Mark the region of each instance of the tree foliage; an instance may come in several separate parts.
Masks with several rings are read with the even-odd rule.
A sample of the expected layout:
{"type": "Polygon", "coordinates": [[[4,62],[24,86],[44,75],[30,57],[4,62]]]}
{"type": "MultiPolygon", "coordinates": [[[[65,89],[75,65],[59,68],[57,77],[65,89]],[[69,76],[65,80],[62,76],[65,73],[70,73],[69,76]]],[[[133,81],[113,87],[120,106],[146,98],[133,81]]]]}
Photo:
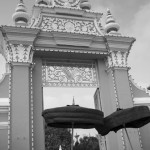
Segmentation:
{"type": "Polygon", "coordinates": [[[95,137],[91,137],[85,136],[82,138],[80,138],[79,142],[76,142],[74,146],[74,150],[99,150],[99,148],[98,139],[95,137]]]}
{"type": "MultiPolygon", "coordinates": [[[[45,129],[45,144],[46,150],[59,150],[59,147],[61,144],[62,150],[70,150],[71,148],[71,134],[69,129],[61,128],[54,128],[46,126],[45,129]]],[[[79,142],[77,141],[74,146],[73,150],[99,150],[99,148],[98,139],[96,137],[90,136],[92,137],[85,136],[81,138],[80,137],[79,142]]]]}
{"type": "Polygon", "coordinates": [[[45,129],[45,144],[46,150],[58,150],[60,145],[61,145],[62,149],[63,150],[70,150],[71,142],[71,134],[69,130],[64,128],[54,128],[46,126],[45,129]]]}

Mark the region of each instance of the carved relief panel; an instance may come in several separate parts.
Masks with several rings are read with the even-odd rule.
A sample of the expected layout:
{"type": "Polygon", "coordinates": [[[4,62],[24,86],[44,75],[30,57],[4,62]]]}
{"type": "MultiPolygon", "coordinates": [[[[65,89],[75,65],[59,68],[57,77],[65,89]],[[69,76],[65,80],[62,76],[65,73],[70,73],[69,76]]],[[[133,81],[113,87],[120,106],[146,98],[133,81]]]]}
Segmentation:
{"type": "Polygon", "coordinates": [[[43,66],[43,86],[50,86],[55,87],[53,86],[64,87],[97,87],[97,80],[95,64],[93,62],[89,63],[70,63],[61,62],[57,63],[53,62],[48,63],[46,62],[43,66]]]}
{"type": "Polygon", "coordinates": [[[60,6],[73,7],[78,7],[79,2],[81,1],[79,0],[55,0],[55,3],[60,6]]]}
{"type": "Polygon", "coordinates": [[[77,33],[84,34],[99,35],[99,34],[96,29],[94,22],[95,21],[86,21],[86,20],[84,21],[72,19],[66,19],[53,17],[49,17],[43,16],[42,24],[41,24],[40,28],[44,31],[53,31],[64,32],[77,33]]]}

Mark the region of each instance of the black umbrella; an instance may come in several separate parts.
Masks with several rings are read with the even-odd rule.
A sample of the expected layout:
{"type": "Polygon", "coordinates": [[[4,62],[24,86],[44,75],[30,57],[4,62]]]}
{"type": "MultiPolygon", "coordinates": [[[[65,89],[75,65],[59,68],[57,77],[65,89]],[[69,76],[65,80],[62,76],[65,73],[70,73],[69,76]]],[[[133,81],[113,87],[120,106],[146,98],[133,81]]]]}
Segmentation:
{"type": "MultiPolygon", "coordinates": [[[[100,129],[100,127],[103,127],[103,112],[99,111],[99,110],[87,108],[81,107],[78,105],[68,105],[64,107],[60,107],[49,109],[43,111],[42,115],[44,118],[47,125],[51,127],[64,128],[72,128],[72,133],[73,131],[73,128],[79,128],[86,129],[95,128],[97,125],[100,129]]],[[[72,134],[72,142],[73,140],[73,133],[72,134]]]]}
{"type": "Polygon", "coordinates": [[[124,109],[119,109],[115,112],[108,116],[104,118],[104,128],[99,128],[97,127],[98,132],[102,135],[106,135],[111,131],[117,132],[119,129],[126,128],[139,128],[145,125],[150,122],[150,111],[148,107],[146,106],[135,106],[135,107],[124,109]]]}
{"type": "Polygon", "coordinates": [[[148,107],[146,106],[135,106],[135,107],[124,109],[117,109],[117,111],[108,116],[104,118],[104,124],[103,128],[101,127],[97,127],[97,132],[98,130],[99,134],[103,135],[103,136],[108,134],[111,131],[117,132],[120,129],[124,128],[126,133],[132,150],[134,150],[133,149],[128,133],[126,128],[139,128],[145,125],[150,122],[150,111],[148,107]]]}

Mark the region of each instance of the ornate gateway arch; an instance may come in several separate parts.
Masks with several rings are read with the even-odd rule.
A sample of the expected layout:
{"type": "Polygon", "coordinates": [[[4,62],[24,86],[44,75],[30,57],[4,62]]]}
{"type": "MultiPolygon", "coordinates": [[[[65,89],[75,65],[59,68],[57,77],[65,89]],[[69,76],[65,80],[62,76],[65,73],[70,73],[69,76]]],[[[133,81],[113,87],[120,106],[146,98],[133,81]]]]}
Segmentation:
{"type": "MultiPolygon", "coordinates": [[[[22,0],[20,1],[13,16],[15,26],[0,26],[1,36],[1,46],[0,50],[7,62],[7,73],[0,85],[0,98],[9,98],[8,121],[8,143],[7,145],[9,150],[45,150],[44,135],[44,123],[41,114],[43,110],[43,92],[42,88],[46,86],[57,87],[96,87],[95,99],[96,109],[102,109],[106,117],[118,108],[126,108],[134,106],[134,98],[141,97],[150,97],[146,92],[139,89],[134,85],[128,73],[129,67],[127,64],[127,60],[130,50],[135,39],[131,37],[122,36],[119,32],[119,26],[112,17],[110,10],[107,10],[107,16],[106,25],[102,28],[101,21],[102,13],[96,12],[90,10],[91,6],[87,0],[55,0],[51,1],[45,0],[37,0],[35,5],[33,7],[33,14],[29,24],[29,16],[26,11],[25,6],[22,0]]],[[[116,133],[109,133],[106,137],[106,142],[102,142],[102,148],[106,150],[126,150],[131,148],[123,129],[116,133]]],[[[128,129],[133,147],[137,150],[149,150],[150,144],[147,138],[150,138],[150,127],[148,125],[140,129],[128,129]]]]}

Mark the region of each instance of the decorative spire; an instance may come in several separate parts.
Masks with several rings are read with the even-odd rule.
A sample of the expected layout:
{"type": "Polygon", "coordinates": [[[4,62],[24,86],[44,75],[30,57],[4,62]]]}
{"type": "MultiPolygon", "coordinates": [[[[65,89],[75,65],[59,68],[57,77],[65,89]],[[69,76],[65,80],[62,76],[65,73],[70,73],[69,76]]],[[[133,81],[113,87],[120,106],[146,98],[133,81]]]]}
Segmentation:
{"type": "Polygon", "coordinates": [[[90,5],[89,0],[80,0],[80,7],[81,9],[85,9],[90,10],[91,8],[91,3],[90,5]]]}
{"type": "Polygon", "coordinates": [[[62,150],[61,144],[59,147],[59,150],[62,150]]]}
{"type": "Polygon", "coordinates": [[[49,3],[49,0],[36,0],[36,4],[43,5],[49,5],[50,1],[49,3]]]}
{"type": "Polygon", "coordinates": [[[109,9],[107,9],[107,15],[105,28],[105,32],[107,33],[111,33],[118,32],[119,28],[120,28],[119,24],[115,22],[115,20],[112,15],[109,9]]]}
{"type": "Polygon", "coordinates": [[[12,17],[15,24],[15,25],[26,26],[28,25],[29,17],[29,13],[28,15],[27,10],[24,4],[23,0],[20,0],[19,4],[18,4],[16,9],[15,12],[12,17]]]}
{"type": "Polygon", "coordinates": [[[78,142],[79,135],[76,133],[75,138],[76,138],[76,142],[78,142]]]}
{"type": "Polygon", "coordinates": [[[75,101],[73,96],[73,100],[72,105],[75,105],[75,101]]]}

